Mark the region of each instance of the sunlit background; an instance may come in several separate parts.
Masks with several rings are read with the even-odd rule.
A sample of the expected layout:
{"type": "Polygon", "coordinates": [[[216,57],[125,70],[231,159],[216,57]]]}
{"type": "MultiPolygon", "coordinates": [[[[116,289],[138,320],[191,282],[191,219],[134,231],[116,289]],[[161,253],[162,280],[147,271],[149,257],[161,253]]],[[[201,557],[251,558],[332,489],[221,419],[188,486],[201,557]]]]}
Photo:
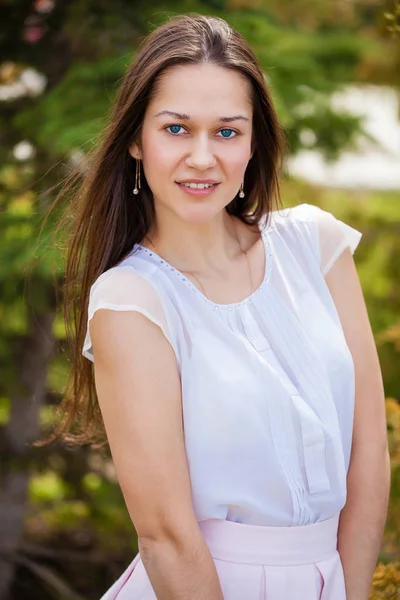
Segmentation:
{"type": "Polygon", "coordinates": [[[364,233],[355,255],[380,356],[385,385],[392,468],[392,490],[388,521],[370,598],[400,599],[400,292],[400,134],[399,113],[400,61],[400,3],[394,0],[178,0],[164,3],[148,0],[3,0],[0,4],[0,538],[0,598],[6,600],[96,600],[107,589],[137,552],[136,536],[118,488],[112,463],[106,452],[86,448],[70,451],[58,444],[32,449],[31,442],[50,426],[70,367],[64,352],[65,334],[61,311],[64,256],[63,245],[52,237],[57,213],[48,222],[39,240],[38,232],[55,192],[53,187],[92,148],[118,84],[142,37],[170,15],[190,11],[222,16],[247,38],[265,71],[288,142],[289,153],[282,191],[285,206],[305,202],[322,206],[364,233]]]}

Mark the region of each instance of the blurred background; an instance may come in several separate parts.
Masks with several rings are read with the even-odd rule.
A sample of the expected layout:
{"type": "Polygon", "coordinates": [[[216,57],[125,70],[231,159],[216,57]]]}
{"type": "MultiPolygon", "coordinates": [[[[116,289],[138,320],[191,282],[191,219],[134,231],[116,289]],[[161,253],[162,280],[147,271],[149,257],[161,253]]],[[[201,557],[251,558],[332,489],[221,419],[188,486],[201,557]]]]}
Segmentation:
{"type": "Polygon", "coordinates": [[[161,2],[149,0],[1,0],[0,5],[0,527],[0,600],[96,600],[110,586],[137,552],[135,532],[124,505],[108,452],[86,447],[70,450],[58,444],[33,449],[30,443],[51,425],[69,370],[61,308],[64,256],[63,244],[51,236],[63,205],[54,212],[38,239],[39,228],[54,197],[54,187],[81,159],[95,141],[118,85],[142,37],[172,14],[191,12],[222,16],[247,38],[264,68],[288,142],[289,152],[282,193],[285,206],[305,202],[320,205],[363,232],[363,239],[355,255],[379,352],[384,377],[392,469],[392,488],[389,516],[370,598],[400,599],[400,135],[399,112],[400,64],[400,3],[396,0],[185,0],[161,2]]]}

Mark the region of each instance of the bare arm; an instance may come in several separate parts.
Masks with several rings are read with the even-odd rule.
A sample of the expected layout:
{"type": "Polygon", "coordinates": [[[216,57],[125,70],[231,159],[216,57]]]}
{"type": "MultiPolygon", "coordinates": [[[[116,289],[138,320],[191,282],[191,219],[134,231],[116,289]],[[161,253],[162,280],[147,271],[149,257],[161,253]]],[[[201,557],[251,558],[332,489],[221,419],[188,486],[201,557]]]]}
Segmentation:
{"type": "Polygon", "coordinates": [[[357,272],[350,251],[346,250],[328,273],[326,279],[338,311],[355,366],[355,415],[351,458],[347,481],[348,494],[346,504],[341,513],[339,528],[338,548],[343,566],[346,585],[347,600],[368,600],[373,574],[380,549],[383,531],[386,519],[390,484],[390,461],[388,451],[384,396],[384,391],[378,357],[357,272]]]}
{"type": "Polygon", "coordinates": [[[142,560],[157,598],[162,600],[224,600],[215,565],[198,525],[193,509],[191,489],[184,444],[180,380],[174,352],[160,328],[137,312],[117,312],[101,309],[96,312],[91,322],[90,329],[95,359],[95,378],[98,397],[116,470],[129,512],[137,532],[142,560]]]}

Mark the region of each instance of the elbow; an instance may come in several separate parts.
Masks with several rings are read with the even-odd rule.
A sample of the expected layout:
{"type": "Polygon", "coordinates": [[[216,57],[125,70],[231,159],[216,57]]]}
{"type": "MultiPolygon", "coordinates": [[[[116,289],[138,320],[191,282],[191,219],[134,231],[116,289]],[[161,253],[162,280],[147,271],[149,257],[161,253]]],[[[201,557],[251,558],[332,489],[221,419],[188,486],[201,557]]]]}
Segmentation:
{"type": "Polygon", "coordinates": [[[138,536],[138,548],[144,563],[151,561],[158,558],[175,556],[176,557],[193,557],[206,545],[200,531],[199,527],[193,527],[189,530],[171,531],[159,531],[150,535],[138,536]]]}
{"type": "Polygon", "coordinates": [[[175,548],[178,553],[182,552],[198,538],[199,534],[201,535],[200,529],[195,518],[191,519],[164,519],[151,519],[151,526],[135,526],[137,531],[139,548],[144,553],[151,553],[154,549],[161,548],[175,548]]]}

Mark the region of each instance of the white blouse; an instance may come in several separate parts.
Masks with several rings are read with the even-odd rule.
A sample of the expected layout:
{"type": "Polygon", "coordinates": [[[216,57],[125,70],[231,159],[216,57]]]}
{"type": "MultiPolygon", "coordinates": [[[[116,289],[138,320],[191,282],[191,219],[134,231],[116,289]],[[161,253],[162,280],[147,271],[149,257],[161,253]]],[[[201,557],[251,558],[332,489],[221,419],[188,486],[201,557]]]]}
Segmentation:
{"type": "Polygon", "coordinates": [[[187,278],[155,253],[137,243],[122,262],[100,275],[91,288],[88,315],[88,326],[83,355],[93,362],[89,322],[98,308],[122,311],[137,310],[159,326],[174,350],[181,380],[185,442],[195,514],[198,520],[216,518],[256,525],[299,526],[327,519],[341,511],[346,499],[346,476],[350,458],[355,392],[353,363],[335,306],[324,277],[346,247],[354,252],[362,235],[328,212],[303,203],[295,208],[272,212],[269,220],[260,225],[266,256],[265,276],[261,286],[243,301],[231,304],[214,304],[187,278]]]}

